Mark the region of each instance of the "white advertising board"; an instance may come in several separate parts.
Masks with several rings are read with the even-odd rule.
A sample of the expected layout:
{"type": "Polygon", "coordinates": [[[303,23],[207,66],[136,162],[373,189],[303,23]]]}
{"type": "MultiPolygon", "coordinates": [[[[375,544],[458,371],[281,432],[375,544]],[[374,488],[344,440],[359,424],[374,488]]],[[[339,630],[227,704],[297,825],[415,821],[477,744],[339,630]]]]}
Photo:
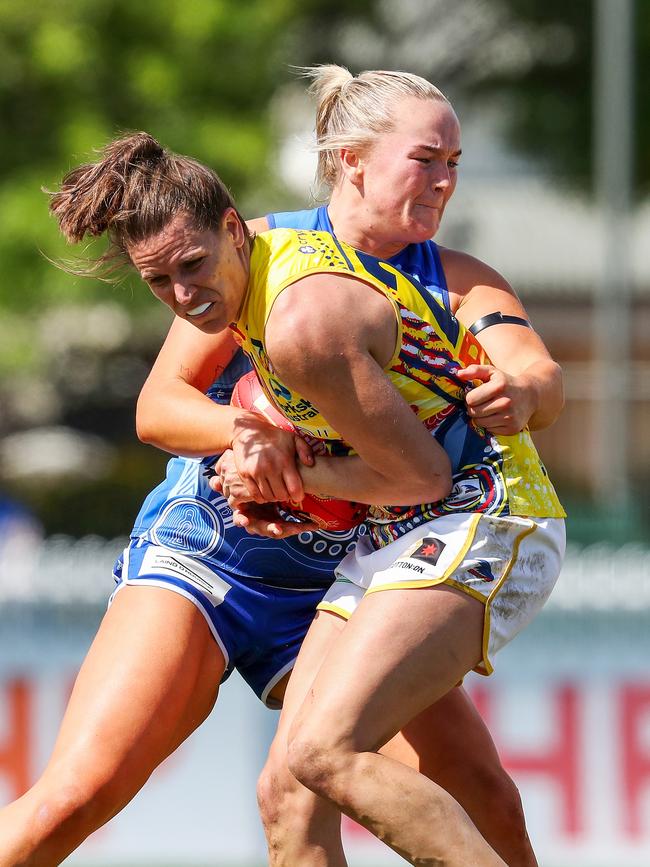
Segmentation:
{"type": "MultiPolygon", "coordinates": [[[[622,615],[609,619],[544,615],[497,659],[500,663],[493,678],[468,677],[466,684],[492,731],[503,760],[520,787],[531,833],[542,867],[641,867],[650,864],[650,671],[646,670],[650,640],[647,617],[622,615]]],[[[277,715],[263,708],[235,675],[224,687],[217,709],[196,734],[154,774],[142,793],[115,819],[86,842],[66,863],[81,865],[188,865],[211,864],[256,867],[265,863],[263,836],[256,811],[255,786],[277,715]]],[[[0,804],[11,800],[36,778],[50,751],[77,667],[85,650],[87,637],[41,628],[36,635],[23,628],[19,635],[0,632],[0,804]]],[[[350,864],[371,867],[405,863],[364,831],[346,820],[343,825],[350,864]]]]}

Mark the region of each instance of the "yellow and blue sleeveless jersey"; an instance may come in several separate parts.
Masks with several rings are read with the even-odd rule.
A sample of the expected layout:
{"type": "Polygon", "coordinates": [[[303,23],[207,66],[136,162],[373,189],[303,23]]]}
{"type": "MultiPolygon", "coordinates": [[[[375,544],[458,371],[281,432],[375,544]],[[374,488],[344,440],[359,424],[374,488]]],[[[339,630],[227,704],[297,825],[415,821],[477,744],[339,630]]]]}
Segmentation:
{"type": "Polygon", "coordinates": [[[260,234],[253,244],[248,292],[234,330],[273,402],[303,435],[321,440],[331,455],[353,454],[352,449],[305,397],[288,387],[275,372],[265,350],[264,329],[274,301],[287,286],[311,274],[329,273],[355,277],[383,292],[395,310],[398,333],[394,354],[385,371],[397,389],[446,451],[452,464],[453,490],[445,500],[410,507],[374,506],[370,514],[373,535],[379,544],[386,543],[421,522],[450,512],[471,512],[538,517],[564,517],[564,512],[527,431],[508,437],[491,435],[468,418],[464,403],[465,385],[455,376],[458,368],[487,360],[479,342],[420,283],[408,277],[391,264],[354,250],[328,233],[319,231],[278,229],[260,234]]]}

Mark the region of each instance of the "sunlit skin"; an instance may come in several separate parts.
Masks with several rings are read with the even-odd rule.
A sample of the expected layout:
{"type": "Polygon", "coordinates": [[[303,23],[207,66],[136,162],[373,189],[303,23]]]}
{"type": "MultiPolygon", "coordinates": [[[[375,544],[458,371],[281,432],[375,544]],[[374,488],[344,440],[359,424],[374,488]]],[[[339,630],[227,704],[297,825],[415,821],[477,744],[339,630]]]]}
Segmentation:
{"type": "Polygon", "coordinates": [[[190,322],[205,333],[217,334],[237,319],[248,284],[249,268],[249,243],[240,219],[234,209],[230,208],[225,212],[220,231],[198,229],[190,215],[181,213],[174,217],[161,232],[130,247],[128,253],[135,268],[157,298],[172,310],[175,315],[190,322]]]}
{"type": "Polygon", "coordinates": [[[344,148],[340,152],[342,177],[329,206],[330,215],[337,228],[337,235],[353,246],[382,258],[389,258],[409,244],[428,240],[436,234],[446,206],[456,187],[458,162],[461,154],[459,121],[449,103],[408,97],[394,109],[394,130],[380,134],[368,149],[360,151],[344,148]],[[391,215],[390,221],[386,221],[386,213],[391,215]]]}

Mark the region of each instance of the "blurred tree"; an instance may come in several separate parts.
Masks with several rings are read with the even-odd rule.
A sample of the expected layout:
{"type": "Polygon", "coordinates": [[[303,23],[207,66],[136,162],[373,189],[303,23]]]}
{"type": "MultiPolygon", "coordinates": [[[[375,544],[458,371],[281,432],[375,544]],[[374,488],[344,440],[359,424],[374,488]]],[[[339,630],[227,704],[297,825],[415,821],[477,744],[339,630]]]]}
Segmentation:
{"type": "MultiPolygon", "coordinates": [[[[24,316],[26,309],[42,310],[45,304],[106,298],[105,285],[75,280],[51,268],[37,250],[59,257],[65,249],[48,217],[41,187],[55,184],[64,172],[120,130],[147,129],[175,150],[187,151],[217,168],[243,205],[259,210],[274,182],[269,156],[272,140],[268,108],[277,87],[291,78],[289,64],[345,60],[356,70],[374,66],[412,68],[432,78],[456,97],[482,100],[488,90],[506,105],[505,120],[514,143],[574,181],[589,183],[591,156],[591,77],[593,0],[546,0],[402,0],[398,15],[389,0],[261,0],[162,0],[154,5],[125,0],[59,0],[26,6],[0,0],[0,192],[4,206],[0,214],[0,247],[4,278],[0,286],[0,306],[24,316]]],[[[650,3],[637,3],[638,103],[642,105],[650,84],[646,68],[650,57],[650,3]]],[[[638,111],[638,181],[644,189],[650,182],[650,120],[638,111]]],[[[139,307],[147,303],[141,293],[112,292],[114,298],[139,307]]],[[[0,357],[0,367],[15,350],[8,348],[0,357]]]]}
{"type": "MultiPolygon", "coordinates": [[[[191,154],[216,168],[243,203],[268,182],[270,176],[268,105],[278,84],[290,76],[289,63],[296,60],[288,53],[297,35],[325,51],[335,48],[337,28],[342,19],[366,12],[371,0],[321,2],[317,0],[160,0],[156,4],[123,0],[51,0],[46,4],[21,4],[0,0],[0,154],[0,193],[4,205],[0,214],[0,253],[3,263],[0,306],[25,314],[27,309],[42,309],[44,304],[106,297],[106,287],[89,281],[76,281],[52,268],[38,252],[39,247],[55,257],[64,253],[40,187],[54,185],[63,173],[121,130],[146,129],[172,149],[191,154]]],[[[141,293],[127,303],[138,303],[141,293]]]]}

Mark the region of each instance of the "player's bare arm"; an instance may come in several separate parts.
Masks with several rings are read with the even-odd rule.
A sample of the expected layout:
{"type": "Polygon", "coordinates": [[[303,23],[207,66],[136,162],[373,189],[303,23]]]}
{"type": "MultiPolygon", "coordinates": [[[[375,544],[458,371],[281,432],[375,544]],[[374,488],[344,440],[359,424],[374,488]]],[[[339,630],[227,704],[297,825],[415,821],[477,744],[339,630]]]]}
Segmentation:
{"type": "MultiPolygon", "coordinates": [[[[227,330],[215,335],[204,333],[176,316],[139,397],[136,416],[137,433],[141,440],[171,453],[200,458],[232,447],[241,462],[246,458],[255,460],[259,475],[267,481],[269,489],[279,491],[284,499],[299,499],[303,496],[302,481],[296,467],[296,444],[299,460],[311,463],[311,451],[305,442],[297,443],[293,435],[271,425],[259,414],[214,402],[204,392],[223,373],[238,349],[231,332],[227,330]]],[[[251,487],[251,495],[261,503],[267,491],[251,487]]]]}
{"type": "Polygon", "coordinates": [[[273,308],[266,327],[267,352],[275,368],[284,381],[311,401],[358,454],[359,459],[337,458],[317,459],[314,468],[301,468],[306,491],[369,503],[409,504],[434,501],[447,495],[451,486],[449,458],[388,380],[383,370],[396,352],[397,322],[394,308],[385,297],[358,279],[326,275],[314,275],[293,284],[280,295],[273,308]]]}
{"type": "Polygon", "coordinates": [[[198,457],[217,452],[229,446],[232,436],[232,421],[237,413],[214,403],[205,393],[210,384],[223,372],[237,351],[237,345],[228,331],[217,335],[205,334],[176,316],[138,398],[136,424],[138,436],[143,441],[175,454],[181,450],[184,455],[198,457]]]}
{"type": "MultiPolygon", "coordinates": [[[[527,427],[534,430],[548,427],[556,420],[564,404],[561,368],[551,357],[542,340],[532,327],[528,328],[523,325],[498,322],[482,329],[476,336],[491,360],[491,365],[471,366],[460,378],[483,382],[468,394],[467,403],[470,415],[492,432],[507,435],[516,433],[527,427]]],[[[529,321],[527,312],[511,286],[499,273],[474,257],[458,251],[441,249],[441,256],[449,286],[452,306],[458,319],[468,328],[493,312],[529,321]]]]}

